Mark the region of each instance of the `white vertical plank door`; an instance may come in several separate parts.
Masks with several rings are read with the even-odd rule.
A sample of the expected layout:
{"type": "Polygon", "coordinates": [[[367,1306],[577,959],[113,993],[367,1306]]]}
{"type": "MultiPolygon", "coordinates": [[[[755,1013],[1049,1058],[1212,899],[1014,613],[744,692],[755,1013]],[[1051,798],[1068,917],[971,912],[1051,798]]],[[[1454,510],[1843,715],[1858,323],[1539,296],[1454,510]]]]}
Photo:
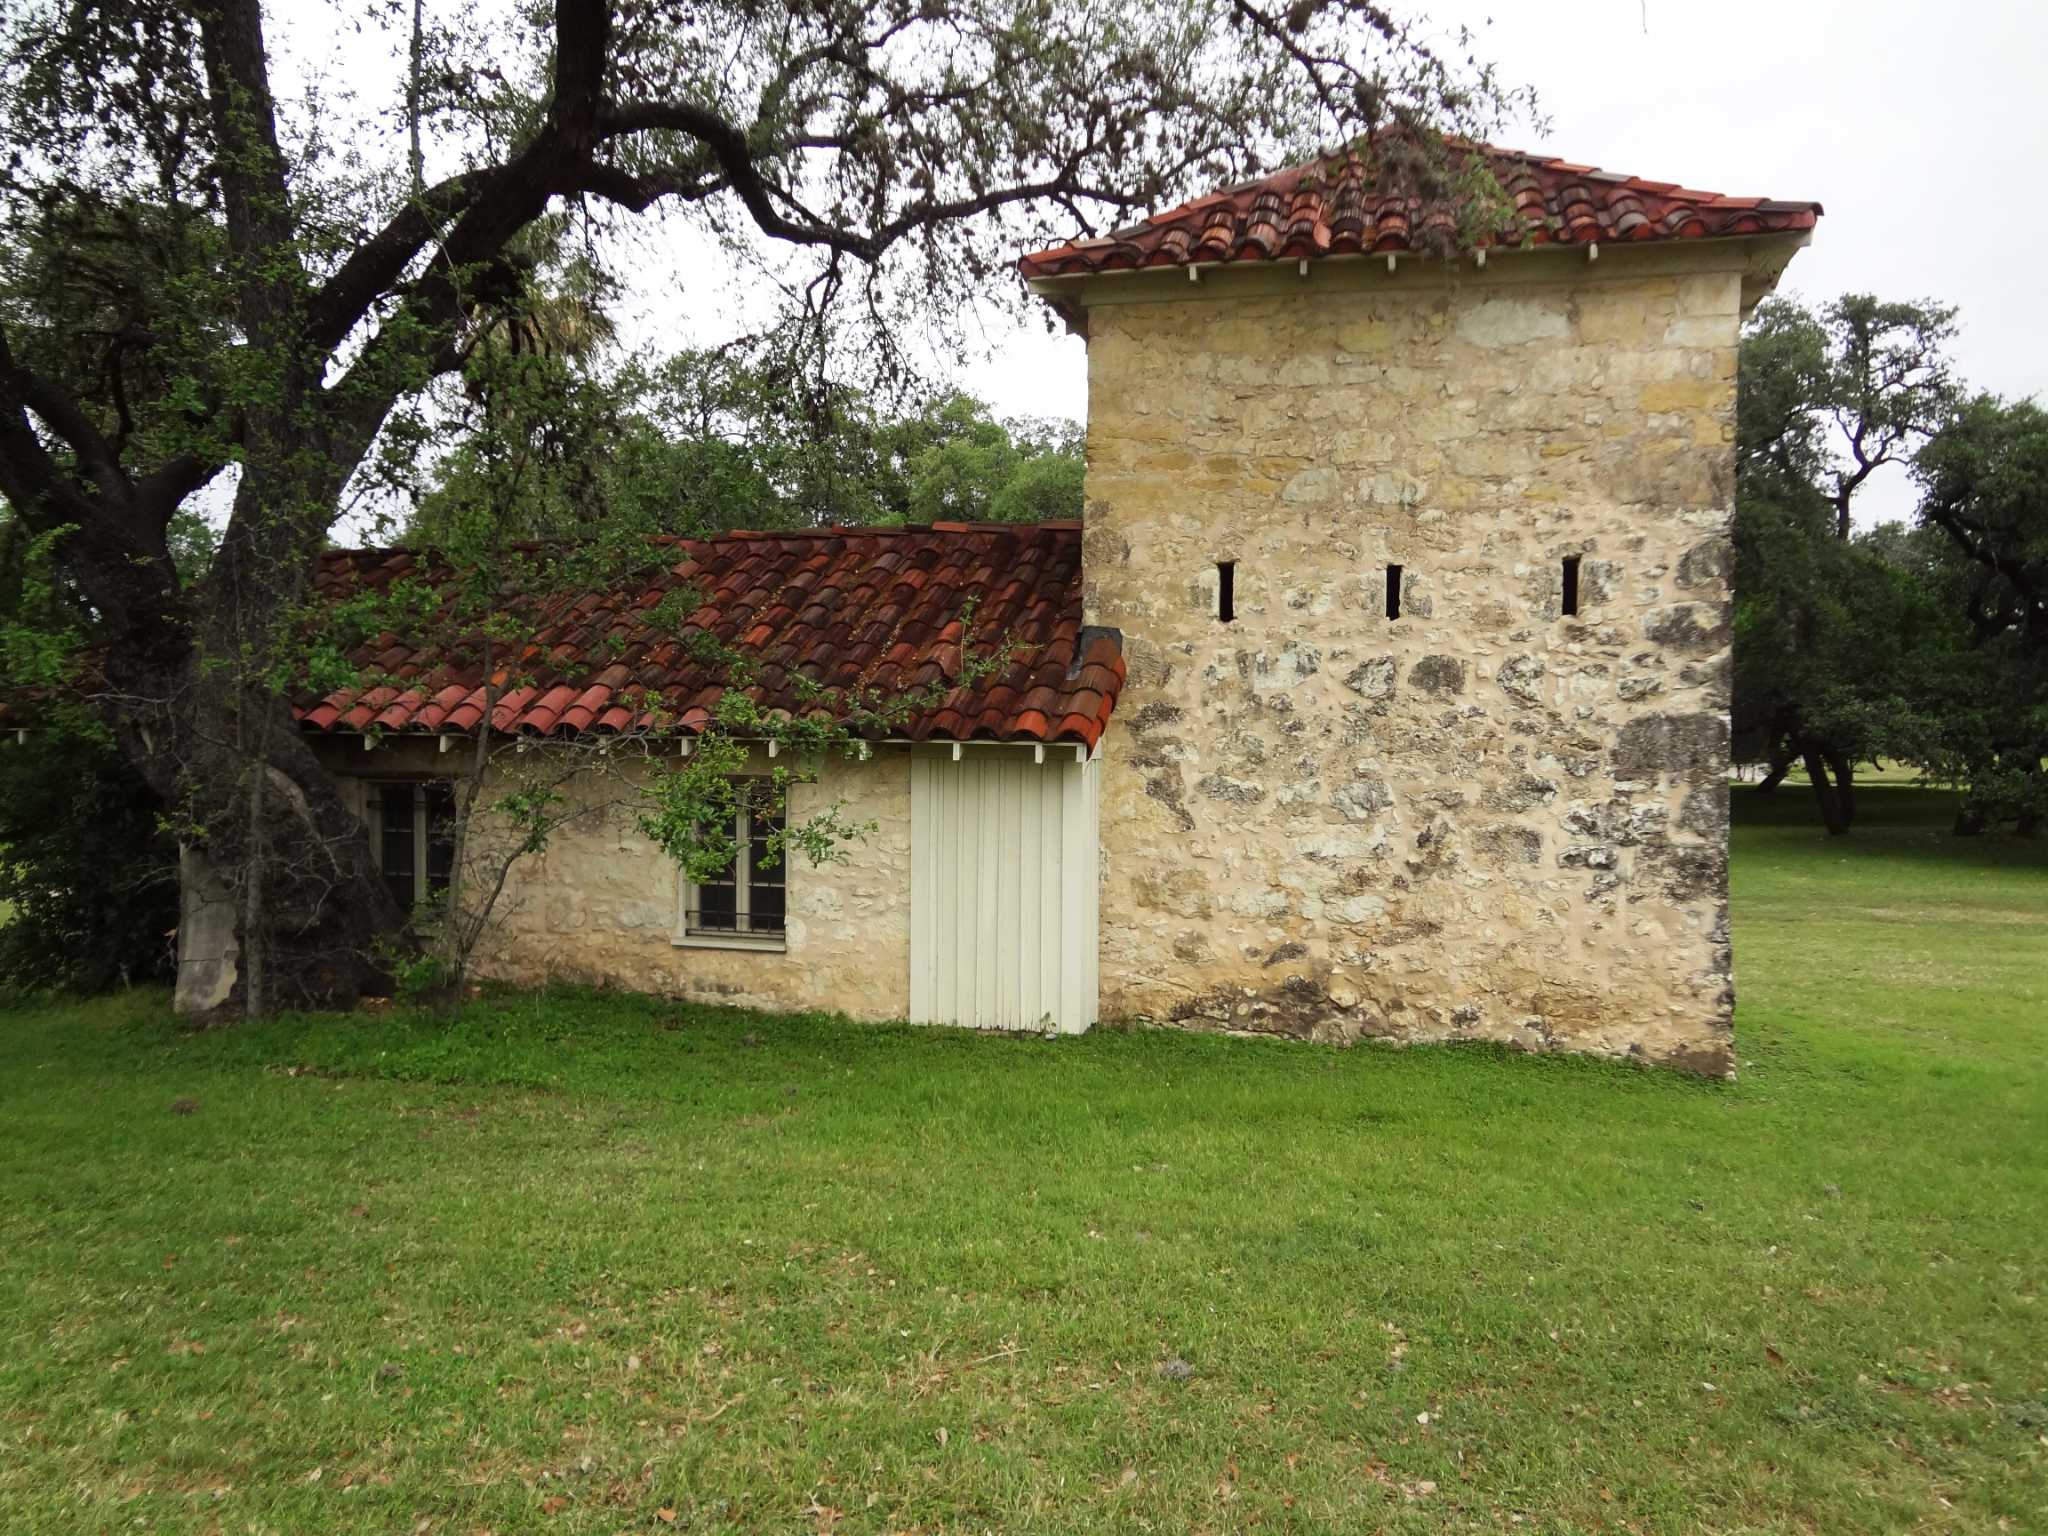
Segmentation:
{"type": "Polygon", "coordinates": [[[912,762],[911,1014],[913,1021],[992,1029],[1084,1031],[1096,1021],[1099,769],[1095,761],[1077,761],[1073,749],[1049,750],[1042,765],[1025,751],[968,749],[957,762],[944,748],[916,750],[912,762]]]}

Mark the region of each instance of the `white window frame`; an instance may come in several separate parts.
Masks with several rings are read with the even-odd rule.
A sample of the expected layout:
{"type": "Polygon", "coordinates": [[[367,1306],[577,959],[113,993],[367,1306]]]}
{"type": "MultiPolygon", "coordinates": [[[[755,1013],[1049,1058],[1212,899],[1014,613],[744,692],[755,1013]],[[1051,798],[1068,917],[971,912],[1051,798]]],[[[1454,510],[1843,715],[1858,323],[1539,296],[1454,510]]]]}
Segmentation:
{"type": "Polygon", "coordinates": [[[749,930],[753,866],[751,832],[751,812],[744,798],[735,810],[732,830],[735,840],[735,931],[692,929],[688,926],[690,912],[701,907],[700,887],[682,869],[677,872],[677,920],[672,942],[677,947],[782,952],[787,950],[788,857],[783,859],[784,929],[756,933],[749,930]]]}

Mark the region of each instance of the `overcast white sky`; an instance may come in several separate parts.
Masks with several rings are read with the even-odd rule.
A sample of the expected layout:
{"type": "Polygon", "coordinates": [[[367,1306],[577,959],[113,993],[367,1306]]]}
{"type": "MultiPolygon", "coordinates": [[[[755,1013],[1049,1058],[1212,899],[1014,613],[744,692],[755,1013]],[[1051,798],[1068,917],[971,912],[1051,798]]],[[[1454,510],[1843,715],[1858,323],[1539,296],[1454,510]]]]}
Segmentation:
{"type": "MultiPolygon", "coordinates": [[[[1478,51],[1539,93],[1548,131],[1500,134],[1506,145],[1733,195],[1821,200],[1826,208],[1812,245],[1795,257],[1781,290],[1816,300],[1859,289],[1888,297],[1932,297],[1960,306],[1963,329],[1954,351],[1968,382],[2008,395],[2034,395],[2048,388],[2048,338],[2038,268],[2048,247],[2048,201],[2035,188],[2048,157],[2048,7],[2039,0],[1862,0],[1511,0],[1492,6],[1444,1],[1418,6],[1446,27],[1461,22],[1481,31],[1478,51]]],[[[1000,338],[994,356],[967,369],[967,383],[1006,412],[1083,415],[1085,408],[1084,352],[1077,338],[1047,338],[1034,326],[1000,338]]],[[[1864,517],[1904,517],[1914,500],[1904,474],[1866,489],[1864,517]]]]}

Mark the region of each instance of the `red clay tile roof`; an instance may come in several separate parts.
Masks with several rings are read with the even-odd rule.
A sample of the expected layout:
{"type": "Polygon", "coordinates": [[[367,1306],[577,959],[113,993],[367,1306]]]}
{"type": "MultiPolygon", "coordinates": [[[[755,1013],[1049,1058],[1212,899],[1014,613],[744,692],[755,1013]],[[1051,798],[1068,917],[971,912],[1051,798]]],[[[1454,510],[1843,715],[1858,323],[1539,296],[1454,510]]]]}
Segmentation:
{"type": "MultiPolygon", "coordinates": [[[[1026,278],[1222,262],[1288,260],[1360,253],[1403,252],[1429,248],[1456,231],[1455,209],[1443,201],[1429,205],[1396,187],[1376,189],[1372,173],[1356,148],[1197,200],[1100,239],[1073,243],[1024,256],[1018,265],[1026,278]]],[[[1497,248],[1697,239],[1813,229],[1821,204],[1725,196],[1487,145],[1453,145],[1482,155],[1514,210],[1497,229],[1476,236],[1476,243],[1497,248]]]]}
{"type": "MultiPolygon", "coordinates": [[[[963,610],[972,609],[968,656],[993,657],[1009,642],[1007,665],[967,686],[952,688],[921,716],[886,733],[919,739],[1097,743],[1126,674],[1116,633],[1082,628],[1079,524],[1016,525],[942,523],[897,529],[835,529],[655,540],[659,562],[609,591],[552,595],[521,610],[527,642],[491,721],[495,730],[546,735],[654,727],[701,728],[727,682],[724,669],[697,661],[690,637],[700,631],[747,656],[756,666],[753,695],[770,709],[805,710],[792,676],[800,672],[824,688],[872,688],[885,700],[912,697],[960,675],[963,610]],[[656,606],[677,590],[695,593],[701,604],[679,623],[661,623],[656,606]]],[[[458,646],[427,647],[385,632],[354,648],[349,660],[365,672],[399,682],[300,701],[293,711],[310,731],[468,732],[477,726],[485,707],[481,668],[458,646]]],[[[428,555],[402,550],[354,550],[323,555],[315,590],[331,601],[411,575],[436,584],[449,574],[428,555]]]]}

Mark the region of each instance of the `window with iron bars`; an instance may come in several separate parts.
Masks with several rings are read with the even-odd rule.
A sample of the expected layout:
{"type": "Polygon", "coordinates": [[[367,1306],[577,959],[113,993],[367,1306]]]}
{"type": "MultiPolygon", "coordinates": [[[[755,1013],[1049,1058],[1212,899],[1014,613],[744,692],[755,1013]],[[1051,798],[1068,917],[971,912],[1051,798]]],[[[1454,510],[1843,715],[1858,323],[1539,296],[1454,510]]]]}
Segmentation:
{"type": "Polygon", "coordinates": [[[733,819],[734,858],[712,878],[698,882],[684,881],[683,937],[712,941],[727,941],[761,947],[780,947],[785,937],[786,915],[785,859],[779,845],[771,851],[771,840],[785,829],[785,817],[767,814],[756,796],[743,796],[733,819]]]}

